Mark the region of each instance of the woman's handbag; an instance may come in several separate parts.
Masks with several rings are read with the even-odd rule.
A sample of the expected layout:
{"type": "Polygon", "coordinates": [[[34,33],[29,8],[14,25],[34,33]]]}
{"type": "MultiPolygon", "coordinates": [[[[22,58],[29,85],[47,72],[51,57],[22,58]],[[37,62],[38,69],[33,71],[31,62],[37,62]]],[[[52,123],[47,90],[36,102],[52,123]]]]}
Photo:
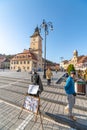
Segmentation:
{"type": "Polygon", "coordinates": [[[73,93],[74,96],[76,96],[76,93],[73,93]]]}

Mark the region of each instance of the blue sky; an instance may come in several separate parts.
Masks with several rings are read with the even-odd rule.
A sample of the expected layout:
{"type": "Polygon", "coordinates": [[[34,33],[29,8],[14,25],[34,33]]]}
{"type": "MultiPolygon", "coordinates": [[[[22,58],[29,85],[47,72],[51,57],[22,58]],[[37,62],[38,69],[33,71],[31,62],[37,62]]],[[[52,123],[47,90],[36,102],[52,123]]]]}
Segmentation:
{"type": "MultiPolygon", "coordinates": [[[[55,62],[60,62],[60,57],[64,57],[64,60],[68,60],[72,58],[74,50],[78,50],[78,54],[81,55],[87,55],[87,0],[0,0],[0,53],[4,54],[16,54],[23,51],[24,49],[28,49],[30,46],[30,37],[34,32],[35,29],[37,25],[40,26],[44,18],[47,22],[51,21],[53,24],[54,30],[52,31],[49,30],[49,35],[47,35],[46,48],[47,48],[46,55],[47,59],[48,59],[55,62]]],[[[41,35],[43,38],[43,55],[44,53],[44,29],[41,30],[41,35]]]]}

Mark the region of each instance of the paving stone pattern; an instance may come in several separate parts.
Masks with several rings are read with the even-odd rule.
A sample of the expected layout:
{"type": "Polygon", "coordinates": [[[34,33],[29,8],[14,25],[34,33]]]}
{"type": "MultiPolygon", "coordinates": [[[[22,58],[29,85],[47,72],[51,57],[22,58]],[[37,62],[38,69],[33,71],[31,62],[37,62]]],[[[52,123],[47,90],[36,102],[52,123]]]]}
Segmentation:
{"type": "MultiPolygon", "coordinates": [[[[0,130],[15,130],[20,128],[18,127],[20,126],[21,127],[21,122],[23,126],[23,121],[25,121],[26,126],[19,129],[23,130],[21,129],[30,130],[37,130],[41,129],[41,125],[40,118],[39,116],[38,119],[36,123],[34,122],[35,118],[31,116],[32,117],[30,121],[27,122],[28,119],[29,121],[30,115],[28,118],[29,113],[25,111],[23,111],[21,119],[18,119],[18,115],[21,109],[19,108],[22,106],[23,106],[25,95],[26,92],[27,94],[28,86],[31,83],[30,78],[31,80],[31,75],[26,72],[25,73],[21,72],[0,72],[0,100],[1,98],[0,107],[0,130]]],[[[44,130],[66,130],[71,129],[71,127],[70,123],[66,123],[70,121],[69,120],[67,116],[64,112],[64,109],[67,103],[67,98],[64,89],[65,82],[64,81],[59,84],[56,84],[57,79],[61,77],[64,73],[59,72],[59,73],[56,74],[54,71],[54,74],[51,86],[47,86],[46,80],[42,79],[43,75],[41,72],[40,74],[42,81],[42,82],[44,86],[44,90],[40,96],[41,107],[40,108],[41,112],[44,113],[43,116],[43,126],[44,130]],[[54,119],[54,123],[53,121],[54,119]]],[[[76,103],[73,111],[75,116],[77,117],[77,121],[75,124],[76,127],[79,128],[77,125],[82,124],[83,127],[83,125],[86,126],[79,129],[86,128],[87,118],[87,105],[86,107],[87,101],[87,97],[82,95],[77,95],[76,99],[76,103]]]]}

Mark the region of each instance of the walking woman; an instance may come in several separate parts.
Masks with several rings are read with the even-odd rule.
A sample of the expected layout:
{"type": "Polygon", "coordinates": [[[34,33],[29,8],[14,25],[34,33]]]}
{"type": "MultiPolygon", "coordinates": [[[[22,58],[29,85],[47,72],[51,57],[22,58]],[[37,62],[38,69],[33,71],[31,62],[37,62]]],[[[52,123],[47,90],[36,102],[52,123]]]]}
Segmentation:
{"type": "Polygon", "coordinates": [[[73,108],[75,103],[75,97],[76,95],[74,85],[75,71],[71,71],[70,75],[67,79],[66,84],[64,88],[65,88],[65,91],[67,95],[68,104],[65,108],[65,112],[66,110],[69,114],[69,118],[73,120],[76,120],[76,117],[73,116],[72,111],[73,108]]]}

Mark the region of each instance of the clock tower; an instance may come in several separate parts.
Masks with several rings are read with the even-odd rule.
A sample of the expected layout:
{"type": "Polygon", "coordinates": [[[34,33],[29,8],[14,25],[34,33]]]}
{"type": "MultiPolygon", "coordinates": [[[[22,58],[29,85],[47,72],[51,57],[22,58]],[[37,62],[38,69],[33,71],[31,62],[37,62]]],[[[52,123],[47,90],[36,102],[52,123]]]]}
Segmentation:
{"type": "Polygon", "coordinates": [[[42,37],[40,36],[39,29],[40,28],[36,27],[33,35],[31,36],[30,37],[30,49],[37,57],[37,61],[38,59],[37,64],[37,69],[42,69],[42,37]]]}

